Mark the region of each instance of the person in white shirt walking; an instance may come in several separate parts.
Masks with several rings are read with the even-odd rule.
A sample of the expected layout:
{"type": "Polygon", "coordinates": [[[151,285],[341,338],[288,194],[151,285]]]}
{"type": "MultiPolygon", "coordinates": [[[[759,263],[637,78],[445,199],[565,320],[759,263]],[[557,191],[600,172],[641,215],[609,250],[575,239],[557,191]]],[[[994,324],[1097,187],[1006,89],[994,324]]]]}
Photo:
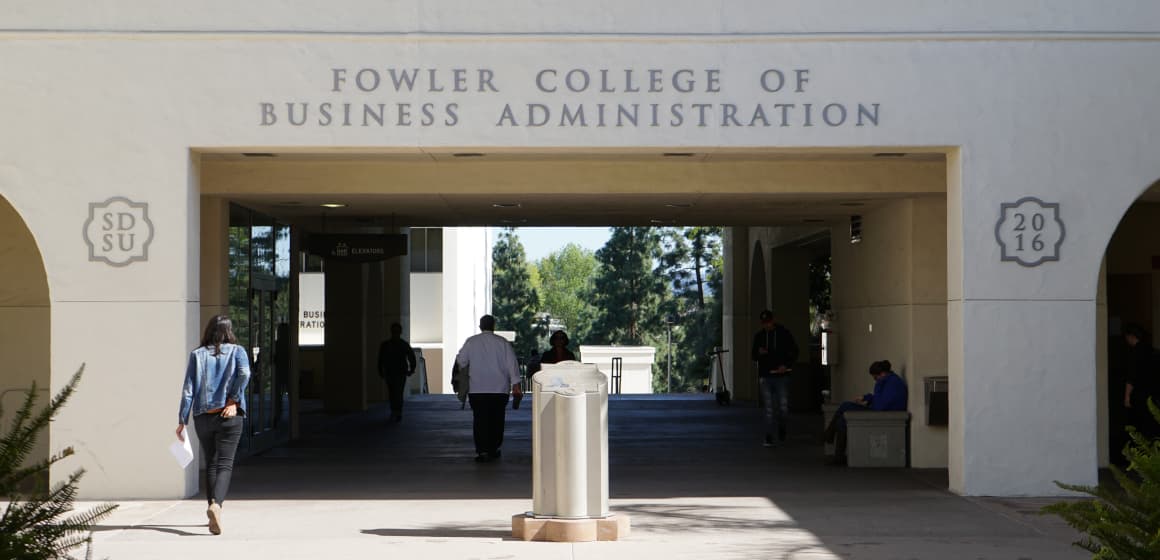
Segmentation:
{"type": "Polygon", "coordinates": [[[473,432],[476,455],[475,461],[482,463],[490,462],[500,457],[503,439],[509,393],[518,397],[522,396],[519,367],[513,347],[506,339],[495,334],[495,317],[484,314],[479,323],[481,333],[470,337],[465,341],[456,358],[456,364],[461,368],[469,368],[469,390],[468,399],[473,411],[473,432]]]}

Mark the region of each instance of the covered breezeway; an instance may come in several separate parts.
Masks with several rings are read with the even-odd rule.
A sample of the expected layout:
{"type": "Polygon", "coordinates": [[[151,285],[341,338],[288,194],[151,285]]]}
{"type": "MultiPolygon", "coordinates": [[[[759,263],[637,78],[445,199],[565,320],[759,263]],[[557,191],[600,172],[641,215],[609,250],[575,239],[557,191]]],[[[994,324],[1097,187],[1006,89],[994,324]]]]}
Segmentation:
{"type": "MultiPolygon", "coordinates": [[[[297,255],[311,233],[407,233],[410,227],[509,226],[725,225],[724,347],[731,350],[725,367],[727,383],[739,400],[751,403],[758,398],[749,346],[760,310],[773,305],[802,348],[790,406],[800,411],[817,411],[823,381],[840,400],[869,391],[864,369],[872,360],[889,359],[911,386],[911,466],[945,469],[948,455],[946,425],[926,425],[922,378],[946,375],[946,155],[940,148],[889,148],[874,150],[694,149],[678,152],[633,149],[578,152],[523,150],[478,151],[322,150],[199,150],[202,210],[202,318],[227,310],[225,217],[240,205],[291,226],[292,268],[307,261],[297,255]],[[843,342],[826,370],[809,350],[810,331],[808,265],[818,255],[833,256],[835,317],[832,326],[843,342]],[[866,230],[859,245],[849,242],[850,217],[858,215],[866,230]]],[[[311,386],[323,386],[324,407],[332,411],[360,411],[383,397],[381,385],[373,374],[373,352],[391,321],[414,326],[421,311],[408,309],[410,291],[429,289],[401,272],[410,269],[405,260],[351,269],[342,286],[357,281],[363,288],[328,288],[326,296],[346,301],[348,313],[371,307],[364,324],[328,340],[320,358],[315,350],[293,355],[289,385],[292,437],[297,437],[298,395],[304,370],[311,386]]],[[[444,310],[443,343],[424,349],[431,392],[446,392],[450,361],[463,339],[474,333],[475,311],[458,317],[459,325],[450,325],[444,310]]],[[[479,309],[479,301],[450,301],[444,273],[444,309],[458,305],[479,309]]],[[[327,324],[339,329],[341,315],[332,313],[327,324]]],[[[489,252],[491,247],[479,245],[470,250],[489,252]]]]}

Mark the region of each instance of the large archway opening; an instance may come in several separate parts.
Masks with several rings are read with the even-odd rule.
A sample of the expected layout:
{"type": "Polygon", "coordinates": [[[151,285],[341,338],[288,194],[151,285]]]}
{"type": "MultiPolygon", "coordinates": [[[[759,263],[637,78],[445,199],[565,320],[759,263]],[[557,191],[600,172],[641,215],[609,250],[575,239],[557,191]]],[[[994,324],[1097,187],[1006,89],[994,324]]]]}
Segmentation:
{"type": "MultiPolygon", "coordinates": [[[[835,250],[834,271],[847,279],[834,289],[839,360],[830,364],[835,399],[851,398],[871,389],[864,372],[869,362],[889,358],[911,386],[913,466],[938,468],[947,466],[946,426],[926,423],[923,377],[946,375],[946,159],[938,150],[909,153],[857,151],[811,152],[766,151],[707,153],[645,153],[638,151],[604,153],[431,152],[409,153],[272,153],[205,152],[201,154],[203,246],[203,268],[202,314],[227,307],[226,286],[204,280],[225,276],[218,254],[228,250],[220,232],[237,206],[290,225],[292,307],[299,302],[301,273],[324,272],[302,248],[303,236],[319,232],[411,233],[410,261],[380,263],[358,274],[360,298],[377,301],[374,319],[357,348],[346,353],[359,376],[346,386],[359,392],[355,410],[384,397],[373,370],[373,333],[397,320],[433,339],[424,349],[430,392],[448,392],[449,365],[460,342],[475,331],[475,318],[486,308],[483,300],[442,301],[441,309],[419,311],[407,307],[419,294],[429,300],[479,292],[482,285],[469,274],[450,274],[451,254],[488,253],[490,246],[466,227],[713,225],[734,231],[736,257],[746,262],[730,316],[743,317],[722,345],[735,357],[725,378],[745,405],[756,399],[756,380],[748,358],[758,310],[772,305],[791,316],[800,333],[802,368],[819,365],[809,313],[809,266],[815,256],[835,250]],[[851,246],[848,229],[852,213],[864,216],[864,240],[851,246]],[[465,320],[446,310],[466,306],[465,320]]],[[[291,334],[291,344],[296,350],[288,391],[318,391],[333,374],[316,348],[306,348],[291,334]]],[[[800,384],[803,401],[817,409],[822,382],[800,384]]],[[[733,428],[746,436],[753,426],[737,424],[733,428]]],[[[803,442],[822,452],[815,438],[803,437],[803,442]]],[[[290,398],[291,426],[297,400],[290,398]]]]}
{"type": "MultiPolygon", "coordinates": [[[[16,209],[4,198],[0,196],[0,262],[4,262],[4,273],[0,275],[0,365],[0,405],[3,409],[0,425],[6,426],[23,401],[29,388],[35,384],[42,400],[47,397],[50,384],[50,304],[48,283],[43,260],[33,235],[16,209]]],[[[46,431],[39,439],[29,461],[46,459],[50,448],[49,435],[46,431]]]]}
{"type": "Polygon", "coordinates": [[[1160,218],[1160,180],[1150,186],[1125,212],[1107,246],[1101,272],[1097,300],[1097,350],[1099,442],[1100,465],[1114,464],[1122,466],[1126,464],[1122,451],[1128,440],[1125,428],[1146,421],[1142,403],[1147,387],[1136,393],[1131,407],[1126,404],[1126,385],[1130,384],[1135,373],[1132,352],[1125,335],[1134,329],[1142,329],[1144,336],[1138,344],[1154,346],[1156,333],[1160,331],[1160,240],[1155,233],[1155,225],[1160,218]]]}

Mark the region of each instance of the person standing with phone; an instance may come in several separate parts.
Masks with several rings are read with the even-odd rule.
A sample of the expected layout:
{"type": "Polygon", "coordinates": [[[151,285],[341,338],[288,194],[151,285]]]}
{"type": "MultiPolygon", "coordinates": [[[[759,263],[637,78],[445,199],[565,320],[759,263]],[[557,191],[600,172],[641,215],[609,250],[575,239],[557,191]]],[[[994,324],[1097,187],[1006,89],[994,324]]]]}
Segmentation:
{"type": "Polygon", "coordinates": [[[751,357],[757,364],[760,394],[764,404],[765,436],[763,444],[766,448],[776,446],[773,434],[777,433],[777,442],[783,442],[787,439],[786,420],[788,409],[788,396],[790,376],[798,355],[798,348],[792,334],[783,326],[777,323],[773,311],[766,309],[759,314],[761,329],[754,335],[751,357]]]}

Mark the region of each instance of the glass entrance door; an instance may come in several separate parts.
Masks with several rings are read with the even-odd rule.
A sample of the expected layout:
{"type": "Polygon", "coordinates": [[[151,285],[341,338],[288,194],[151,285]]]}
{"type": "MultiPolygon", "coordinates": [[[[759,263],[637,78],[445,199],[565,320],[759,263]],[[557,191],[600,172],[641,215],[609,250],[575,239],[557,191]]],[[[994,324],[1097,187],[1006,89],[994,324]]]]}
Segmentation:
{"type": "Polygon", "coordinates": [[[277,292],[264,289],[253,289],[251,293],[250,316],[250,335],[251,377],[247,394],[249,422],[249,434],[256,444],[252,447],[259,449],[269,446],[257,441],[276,428],[276,419],[273,414],[273,404],[276,397],[273,380],[275,372],[273,367],[274,349],[274,302],[277,297],[277,292]]]}
{"type": "Polygon", "coordinates": [[[246,430],[240,447],[243,455],[262,451],[289,439],[288,405],[289,353],[289,226],[278,224],[272,219],[239,206],[232,206],[231,211],[230,234],[230,315],[234,322],[238,343],[247,348],[251,363],[251,376],[247,391],[246,430]]]}

